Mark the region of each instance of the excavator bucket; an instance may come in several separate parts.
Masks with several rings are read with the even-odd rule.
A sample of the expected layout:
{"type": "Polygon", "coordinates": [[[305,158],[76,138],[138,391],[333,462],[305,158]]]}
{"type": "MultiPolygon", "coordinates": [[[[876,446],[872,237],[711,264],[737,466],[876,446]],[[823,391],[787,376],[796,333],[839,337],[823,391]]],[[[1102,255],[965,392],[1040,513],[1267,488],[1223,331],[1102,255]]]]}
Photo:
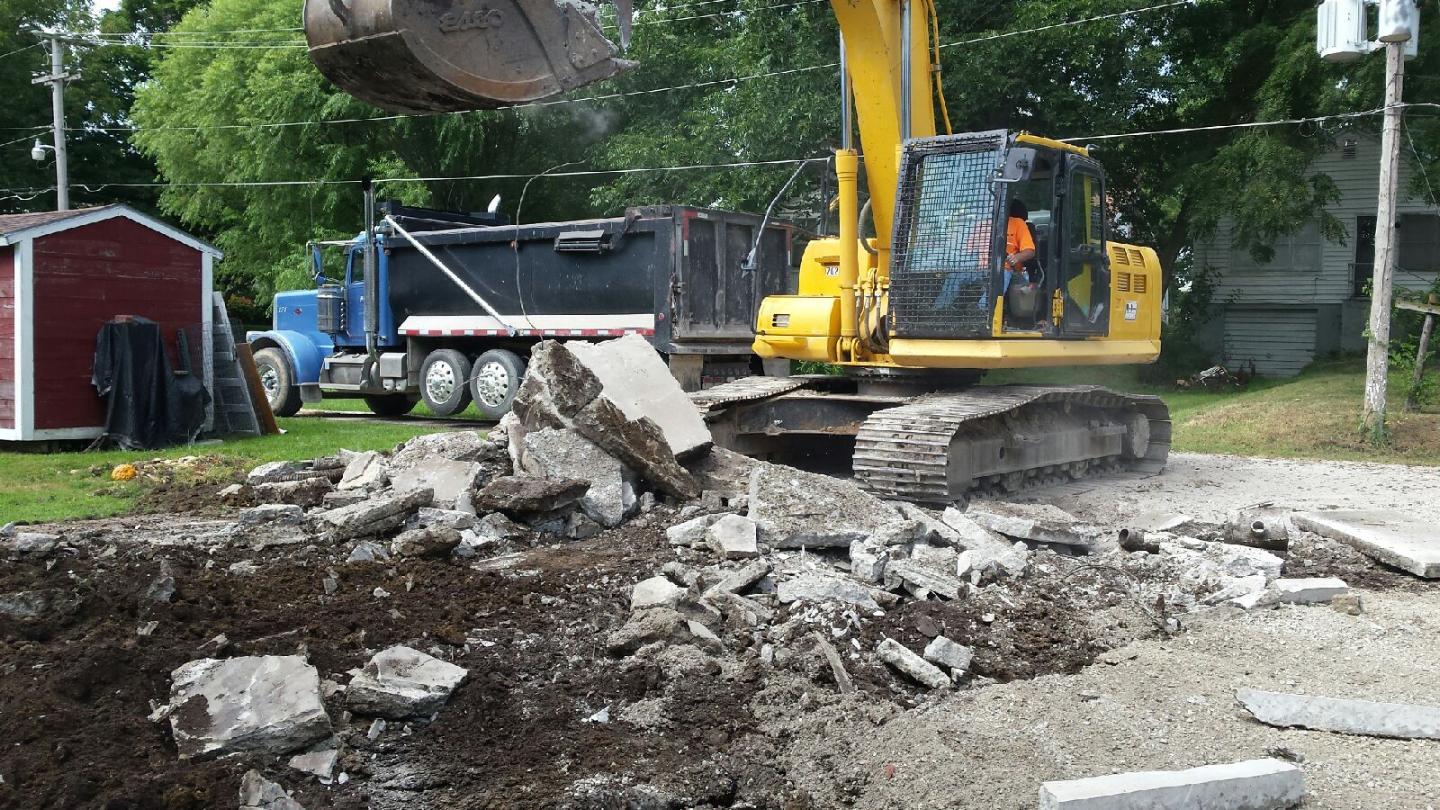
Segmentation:
{"type": "MultiPolygon", "coordinates": [[[[304,26],[311,57],[323,75],[349,94],[384,109],[397,112],[443,112],[503,107],[543,100],[616,75],[637,64],[617,57],[620,49],[606,37],[599,24],[595,7],[578,0],[305,0],[304,26]]],[[[617,0],[621,45],[628,45],[632,0],[617,0]]]]}

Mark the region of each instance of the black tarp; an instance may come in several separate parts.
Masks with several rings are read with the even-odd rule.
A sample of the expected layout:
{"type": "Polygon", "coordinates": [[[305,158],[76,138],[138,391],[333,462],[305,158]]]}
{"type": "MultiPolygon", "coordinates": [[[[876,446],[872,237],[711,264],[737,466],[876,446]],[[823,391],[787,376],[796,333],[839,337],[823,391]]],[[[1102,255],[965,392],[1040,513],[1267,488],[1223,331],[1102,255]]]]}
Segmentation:
{"type": "Polygon", "coordinates": [[[106,323],[97,335],[92,382],[106,405],[104,433],[94,446],[114,445],[126,449],[153,449],[192,442],[202,429],[210,396],[199,379],[193,375],[173,373],[166,355],[162,331],[157,323],[141,318],[106,323]]]}

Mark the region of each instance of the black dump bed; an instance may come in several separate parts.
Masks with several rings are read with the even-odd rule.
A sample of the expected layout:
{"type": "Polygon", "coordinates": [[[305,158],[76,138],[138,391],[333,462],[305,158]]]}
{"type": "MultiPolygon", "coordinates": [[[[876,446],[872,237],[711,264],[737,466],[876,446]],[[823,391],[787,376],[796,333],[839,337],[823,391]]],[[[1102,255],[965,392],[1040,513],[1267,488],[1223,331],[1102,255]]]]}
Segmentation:
{"type": "MultiPolygon", "coordinates": [[[[792,263],[800,258],[794,226],[773,221],[767,226],[752,273],[741,269],[762,219],[755,215],[680,206],[630,208],[624,217],[514,226],[469,227],[411,233],[469,286],[504,316],[588,315],[607,316],[653,313],[655,344],[661,351],[749,350],[759,303],[767,295],[787,292],[792,263]]],[[[398,323],[411,316],[484,315],[482,308],[404,238],[390,237],[389,298],[398,323]]]]}

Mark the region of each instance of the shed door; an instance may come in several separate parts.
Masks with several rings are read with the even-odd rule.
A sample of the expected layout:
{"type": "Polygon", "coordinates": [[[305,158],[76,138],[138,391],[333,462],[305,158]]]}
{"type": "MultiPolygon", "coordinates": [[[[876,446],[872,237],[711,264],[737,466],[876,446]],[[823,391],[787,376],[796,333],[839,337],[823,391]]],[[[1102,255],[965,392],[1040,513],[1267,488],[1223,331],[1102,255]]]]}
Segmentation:
{"type": "Polygon", "coordinates": [[[1294,376],[1314,359],[1316,343],[1316,311],[1303,309],[1232,309],[1227,312],[1225,326],[1225,365],[1233,369],[1253,361],[1257,373],[1265,376],[1278,377],[1294,376]]]}

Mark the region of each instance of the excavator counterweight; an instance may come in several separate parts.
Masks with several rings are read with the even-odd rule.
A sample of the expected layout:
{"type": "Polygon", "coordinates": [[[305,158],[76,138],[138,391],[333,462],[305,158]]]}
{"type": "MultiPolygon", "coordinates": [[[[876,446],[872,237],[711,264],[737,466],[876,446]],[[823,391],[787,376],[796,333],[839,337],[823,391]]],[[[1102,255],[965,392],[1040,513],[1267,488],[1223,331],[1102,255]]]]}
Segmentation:
{"type": "MultiPolygon", "coordinates": [[[[345,92],[384,109],[397,112],[445,112],[504,107],[544,100],[624,72],[636,64],[618,57],[619,49],[602,31],[594,6],[577,0],[305,0],[304,25],[310,55],[322,74],[345,92]]],[[[630,0],[617,0],[622,45],[629,42],[630,0]]]]}

